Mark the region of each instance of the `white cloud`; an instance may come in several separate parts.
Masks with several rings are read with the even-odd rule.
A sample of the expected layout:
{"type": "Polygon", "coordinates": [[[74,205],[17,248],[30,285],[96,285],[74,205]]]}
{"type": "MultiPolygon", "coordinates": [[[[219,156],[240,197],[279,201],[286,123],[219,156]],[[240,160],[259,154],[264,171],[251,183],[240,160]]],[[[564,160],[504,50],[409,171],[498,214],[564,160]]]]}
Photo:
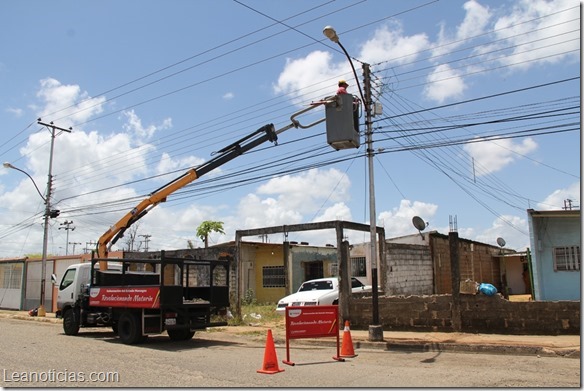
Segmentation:
{"type": "Polygon", "coordinates": [[[24,114],[24,110],[23,110],[19,108],[8,108],[7,107],[6,112],[13,114],[15,117],[20,118],[24,114]]]}
{"type": "Polygon", "coordinates": [[[488,24],[491,14],[488,7],[483,6],[474,0],[471,0],[466,2],[463,6],[466,12],[464,20],[457,28],[456,36],[458,40],[462,40],[482,34],[485,30],[485,28],[488,24]]]}
{"type": "Polygon", "coordinates": [[[533,138],[525,138],[519,142],[515,142],[510,139],[501,139],[494,141],[479,142],[466,144],[463,149],[475,159],[476,176],[481,176],[502,170],[503,168],[512,163],[522,155],[527,155],[537,149],[537,144],[533,138]]]}
{"type": "Polygon", "coordinates": [[[285,204],[288,208],[305,211],[309,213],[319,207],[324,200],[332,202],[343,200],[347,200],[349,196],[350,180],[345,174],[336,169],[321,170],[315,169],[310,170],[296,175],[290,175],[274,178],[259,187],[257,193],[262,194],[278,195],[278,203],[285,204]]]}
{"type": "MultiPolygon", "coordinates": [[[[304,103],[308,100],[314,100],[316,96],[321,97],[334,94],[336,90],[336,86],[335,77],[350,71],[350,67],[345,58],[339,63],[335,64],[332,61],[332,56],[330,52],[318,51],[310,52],[305,58],[292,59],[288,58],[285,66],[278,78],[277,83],[272,86],[276,94],[290,94],[294,103],[299,104],[304,103]]],[[[354,78],[347,78],[348,84],[355,85],[354,78]]]]}
{"type": "Polygon", "coordinates": [[[450,68],[449,64],[440,64],[427,76],[427,85],[424,89],[424,94],[429,99],[441,103],[451,98],[458,98],[462,96],[467,87],[459,71],[450,68]]]}
{"type": "Polygon", "coordinates": [[[221,97],[225,100],[230,100],[234,98],[235,96],[236,95],[232,92],[228,92],[226,93],[221,97]]]}
{"type": "Polygon", "coordinates": [[[556,190],[548,196],[542,202],[537,205],[537,210],[559,210],[565,207],[564,200],[572,200],[572,206],[575,207],[580,208],[581,202],[581,194],[580,181],[572,184],[566,188],[556,190]]]}
{"type": "Polygon", "coordinates": [[[390,211],[379,212],[378,223],[385,227],[386,237],[395,237],[408,235],[417,232],[412,223],[412,219],[415,215],[420,217],[429,224],[429,229],[432,229],[432,220],[438,209],[438,205],[417,201],[412,202],[412,201],[403,199],[400,203],[399,207],[395,207],[390,211]]]}
{"type": "Polygon", "coordinates": [[[294,224],[302,222],[302,214],[297,210],[292,210],[286,205],[279,202],[273,198],[268,198],[262,199],[258,196],[254,194],[249,194],[240,201],[238,207],[238,214],[240,218],[238,229],[255,228],[275,225],[294,224]]]}
{"type": "Polygon", "coordinates": [[[159,162],[156,168],[156,174],[158,175],[163,174],[180,169],[186,169],[198,166],[206,161],[203,159],[192,156],[188,156],[180,159],[173,159],[168,153],[164,152],[161,157],[159,162]]]}
{"type": "Polygon", "coordinates": [[[428,48],[430,44],[427,35],[423,33],[410,36],[405,36],[401,24],[395,22],[376,29],[372,38],[366,41],[362,46],[360,52],[360,57],[371,63],[387,61],[391,64],[402,64],[414,61],[420,54],[420,52],[428,48]]]}
{"type": "Polygon", "coordinates": [[[343,202],[339,202],[328,208],[321,214],[314,219],[314,222],[339,220],[350,221],[352,220],[352,216],[350,208],[343,202]]]}
{"type": "Polygon", "coordinates": [[[130,133],[135,134],[139,143],[140,143],[151,138],[157,130],[163,130],[168,129],[172,127],[172,120],[169,118],[164,119],[159,125],[152,124],[148,126],[144,126],[141,119],[140,119],[133,109],[129,111],[124,111],[123,114],[126,118],[127,123],[123,125],[123,129],[130,133]]]}
{"type": "Polygon", "coordinates": [[[526,217],[522,218],[518,216],[508,215],[504,215],[494,221],[491,227],[476,235],[472,240],[492,245],[497,246],[497,238],[502,237],[506,243],[505,248],[512,249],[518,251],[524,251],[529,245],[529,230],[526,217]]]}
{"type": "Polygon", "coordinates": [[[41,87],[36,96],[42,100],[44,108],[38,114],[43,120],[45,116],[57,114],[63,120],[60,120],[60,126],[66,128],[71,125],[77,123],[83,123],[93,116],[102,112],[104,103],[106,99],[105,97],[90,98],[88,92],[82,92],[78,85],[63,85],[58,80],[51,78],[47,78],[40,81],[41,87]]]}
{"type": "Polygon", "coordinates": [[[569,0],[546,1],[542,0],[523,0],[514,2],[512,11],[508,12],[497,20],[493,27],[495,31],[497,43],[483,48],[482,52],[507,47],[512,48],[506,51],[507,55],[496,60],[503,65],[514,65],[514,69],[526,69],[538,63],[556,63],[567,60],[574,61],[579,61],[580,51],[580,42],[579,38],[580,22],[579,8],[575,1],[569,0]],[[565,34],[572,30],[578,31],[565,34]],[[561,10],[570,10],[563,12],[557,12],[561,10]]]}

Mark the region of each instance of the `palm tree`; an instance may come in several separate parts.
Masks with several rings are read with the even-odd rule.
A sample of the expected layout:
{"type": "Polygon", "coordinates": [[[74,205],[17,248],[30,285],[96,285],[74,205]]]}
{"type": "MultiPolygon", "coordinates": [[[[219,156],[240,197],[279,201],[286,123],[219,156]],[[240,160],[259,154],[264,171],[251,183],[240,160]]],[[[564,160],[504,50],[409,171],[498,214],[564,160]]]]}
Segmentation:
{"type": "Polygon", "coordinates": [[[208,246],[208,237],[211,232],[217,232],[225,235],[223,228],[223,222],[219,221],[204,221],[197,227],[197,231],[196,233],[199,238],[204,242],[206,249],[208,246]]]}

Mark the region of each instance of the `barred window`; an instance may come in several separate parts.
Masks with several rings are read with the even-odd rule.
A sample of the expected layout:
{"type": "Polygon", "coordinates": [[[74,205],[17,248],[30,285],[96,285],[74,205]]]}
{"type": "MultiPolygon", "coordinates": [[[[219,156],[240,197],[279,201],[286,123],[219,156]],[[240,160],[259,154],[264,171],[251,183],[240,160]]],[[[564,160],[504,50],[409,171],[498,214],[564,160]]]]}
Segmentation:
{"type": "Polygon", "coordinates": [[[569,246],[565,247],[554,247],[554,271],[580,271],[580,246],[569,246]]]}
{"type": "Polygon", "coordinates": [[[353,257],[355,258],[351,258],[351,275],[354,277],[365,277],[367,276],[366,269],[366,258],[364,257],[353,257]]]}
{"type": "Polygon", "coordinates": [[[285,275],[284,266],[264,266],[262,269],[262,283],[264,288],[285,287],[285,275]]]}

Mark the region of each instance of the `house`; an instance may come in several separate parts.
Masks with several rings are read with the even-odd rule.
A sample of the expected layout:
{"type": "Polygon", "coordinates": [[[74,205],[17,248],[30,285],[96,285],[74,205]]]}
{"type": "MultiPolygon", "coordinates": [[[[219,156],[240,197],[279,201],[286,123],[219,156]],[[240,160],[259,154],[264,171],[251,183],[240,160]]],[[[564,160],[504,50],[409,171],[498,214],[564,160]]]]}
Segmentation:
{"type": "MultiPolygon", "coordinates": [[[[452,293],[452,284],[451,235],[445,235],[435,231],[421,234],[416,234],[386,239],[385,250],[385,264],[379,266],[381,288],[387,295],[419,295],[448,294],[452,293]]],[[[502,256],[516,253],[515,251],[467,239],[457,237],[458,267],[460,282],[468,280],[493,284],[500,291],[505,291],[502,275],[502,256]]],[[[364,244],[355,245],[351,251],[351,259],[357,258],[361,254],[368,258],[369,243],[364,244]]],[[[371,264],[367,261],[367,267],[371,264]]]]}
{"type": "Polygon", "coordinates": [[[317,246],[312,246],[305,242],[263,243],[241,242],[241,251],[240,255],[241,267],[240,271],[244,294],[251,295],[258,302],[263,303],[276,302],[283,297],[297,290],[303,281],[317,278],[333,276],[337,274],[337,251],[335,247],[327,246],[323,247],[317,246]]]}
{"type": "Polygon", "coordinates": [[[580,266],[581,262],[580,248],[581,240],[581,221],[580,210],[565,210],[539,211],[527,209],[530,235],[530,249],[533,279],[533,290],[536,301],[580,300],[581,278],[580,266]]]}

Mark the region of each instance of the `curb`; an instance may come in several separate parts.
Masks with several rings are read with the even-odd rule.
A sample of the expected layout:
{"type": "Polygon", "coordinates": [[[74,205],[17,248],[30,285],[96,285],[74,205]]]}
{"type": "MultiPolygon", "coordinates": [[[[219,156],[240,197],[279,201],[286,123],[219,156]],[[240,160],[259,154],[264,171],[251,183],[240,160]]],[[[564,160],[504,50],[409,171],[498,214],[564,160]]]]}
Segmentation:
{"type": "MultiPolygon", "coordinates": [[[[379,350],[391,352],[434,352],[438,353],[443,352],[469,353],[479,354],[518,355],[529,356],[571,358],[580,359],[580,348],[554,348],[538,346],[499,344],[455,343],[445,342],[407,341],[386,339],[380,342],[361,341],[353,339],[354,350],[363,349],[379,350]]],[[[336,341],[332,341],[313,339],[298,339],[296,343],[299,345],[305,345],[336,346],[336,341]]]]}
{"type": "MultiPolygon", "coordinates": [[[[356,339],[353,336],[352,341],[355,349],[366,349],[401,352],[434,352],[438,353],[443,352],[500,354],[501,355],[518,355],[544,357],[580,358],[580,348],[560,347],[562,348],[525,345],[493,344],[464,343],[442,342],[429,342],[422,340],[406,340],[388,339],[378,342],[356,339]]],[[[27,314],[10,314],[0,312],[0,317],[5,318],[28,321],[33,321],[49,323],[60,323],[63,321],[52,316],[46,317],[32,317],[27,314]]],[[[336,341],[321,339],[297,339],[294,344],[305,345],[336,346],[336,341]]],[[[285,343],[285,337],[282,341],[279,336],[275,336],[274,338],[278,344],[285,343]]],[[[245,333],[238,333],[236,332],[232,334],[242,337],[246,337],[245,333]]],[[[259,343],[263,341],[263,336],[258,339],[259,343]]]]}
{"type": "Polygon", "coordinates": [[[449,343],[429,343],[424,341],[416,342],[393,341],[392,340],[380,342],[355,342],[356,348],[363,348],[378,349],[390,351],[419,352],[438,352],[479,353],[510,355],[542,356],[551,357],[580,358],[580,349],[568,348],[553,348],[537,346],[494,344],[471,344],[449,343]]]}

